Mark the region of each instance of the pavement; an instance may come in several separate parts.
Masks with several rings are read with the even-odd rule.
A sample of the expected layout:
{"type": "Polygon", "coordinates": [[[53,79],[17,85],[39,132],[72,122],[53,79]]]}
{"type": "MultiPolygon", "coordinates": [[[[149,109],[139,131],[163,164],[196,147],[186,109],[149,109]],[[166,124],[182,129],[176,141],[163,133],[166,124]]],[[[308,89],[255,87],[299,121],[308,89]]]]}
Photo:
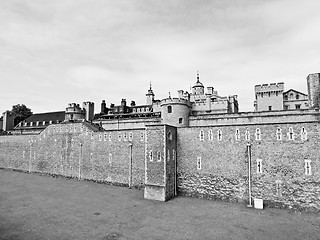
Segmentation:
{"type": "Polygon", "coordinates": [[[246,207],[245,203],[231,203],[178,196],[167,202],[160,202],[143,199],[143,190],[131,189],[86,181],[79,181],[75,179],[57,178],[0,169],[0,239],[12,240],[63,239],[109,240],[124,239],[245,239],[320,239],[320,214],[300,212],[268,208],[261,210],[246,207]]]}

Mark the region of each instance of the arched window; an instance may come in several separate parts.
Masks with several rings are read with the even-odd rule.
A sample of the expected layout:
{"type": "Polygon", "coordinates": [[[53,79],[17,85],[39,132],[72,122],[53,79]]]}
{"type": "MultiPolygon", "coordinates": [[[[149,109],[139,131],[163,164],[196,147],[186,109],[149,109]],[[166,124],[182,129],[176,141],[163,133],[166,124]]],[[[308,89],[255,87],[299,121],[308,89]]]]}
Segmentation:
{"type": "Polygon", "coordinates": [[[172,140],[172,132],[170,131],[168,131],[168,139],[171,140],[172,140]]]}
{"type": "Polygon", "coordinates": [[[298,100],[300,96],[299,95],[298,93],[296,96],[297,101],[298,100]]]}
{"type": "Polygon", "coordinates": [[[168,113],[172,113],[172,106],[168,106],[167,109],[168,113]]]}
{"type": "Polygon", "coordinates": [[[183,118],[179,118],[179,124],[182,124],[183,122],[183,118]]]}

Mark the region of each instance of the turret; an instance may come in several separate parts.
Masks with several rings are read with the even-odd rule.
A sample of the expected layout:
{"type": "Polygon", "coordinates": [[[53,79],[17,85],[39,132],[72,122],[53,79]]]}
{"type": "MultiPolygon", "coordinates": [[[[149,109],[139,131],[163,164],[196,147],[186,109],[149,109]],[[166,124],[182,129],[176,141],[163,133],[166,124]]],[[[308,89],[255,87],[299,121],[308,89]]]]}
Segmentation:
{"type": "Polygon", "coordinates": [[[309,101],[309,107],[312,108],[319,108],[320,106],[320,73],[312,73],[314,74],[309,74],[307,77],[308,99],[309,101]]]}
{"type": "Polygon", "coordinates": [[[92,121],[94,118],[94,103],[92,102],[86,101],[88,102],[83,102],[83,108],[85,112],[85,120],[88,121],[92,121]]]}
{"type": "Polygon", "coordinates": [[[152,105],[152,104],[154,100],[155,94],[153,92],[151,83],[150,82],[150,87],[147,94],[146,95],[146,104],[148,105],[152,105]]]}
{"type": "Polygon", "coordinates": [[[204,87],[202,83],[200,82],[199,77],[199,73],[197,70],[197,80],[196,84],[192,87],[192,93],[195,95],[203,95],[204,93],[204,87]]]}
{"type": "Polygon", "coordinates": [[[168,97],[170,98],[163,99],[161,102],[161,111],[162,123],[165,124],[171,125],[177,127],[185,127],[189,126],[189,117],[191,105],[189,101],[187,99],[179,98],[174,98],[168,97]]]}

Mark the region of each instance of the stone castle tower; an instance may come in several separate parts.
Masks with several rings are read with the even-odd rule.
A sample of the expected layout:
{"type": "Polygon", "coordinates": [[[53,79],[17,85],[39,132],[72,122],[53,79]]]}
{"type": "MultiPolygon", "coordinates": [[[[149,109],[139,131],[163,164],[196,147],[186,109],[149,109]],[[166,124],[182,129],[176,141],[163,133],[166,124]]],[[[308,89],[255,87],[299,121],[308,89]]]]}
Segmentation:
{"type": "Polygon", "coordinates": [[[309,106],[311,108],[319,108],[320,106],[320,73],[312,73],[314,74],[309,74],[307,77],[307,86],[308,90],[309,106]]]}

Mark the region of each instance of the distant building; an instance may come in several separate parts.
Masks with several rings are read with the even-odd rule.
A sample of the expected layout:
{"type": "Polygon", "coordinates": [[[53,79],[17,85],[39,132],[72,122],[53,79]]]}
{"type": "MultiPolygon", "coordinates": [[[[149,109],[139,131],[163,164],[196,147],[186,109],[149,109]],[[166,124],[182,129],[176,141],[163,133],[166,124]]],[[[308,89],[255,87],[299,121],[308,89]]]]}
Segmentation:
{"type": "Polygon", "coordinates": [[[284,91],[284,83],[276,83],[257,85],[255,87],[255,100],[254,104],[256,112],[265,111],[277,111],[297,109],[308,109],[309,107],[308,99],[308,95],[295,90],[291,89],[285,92],[284,91]]]}

